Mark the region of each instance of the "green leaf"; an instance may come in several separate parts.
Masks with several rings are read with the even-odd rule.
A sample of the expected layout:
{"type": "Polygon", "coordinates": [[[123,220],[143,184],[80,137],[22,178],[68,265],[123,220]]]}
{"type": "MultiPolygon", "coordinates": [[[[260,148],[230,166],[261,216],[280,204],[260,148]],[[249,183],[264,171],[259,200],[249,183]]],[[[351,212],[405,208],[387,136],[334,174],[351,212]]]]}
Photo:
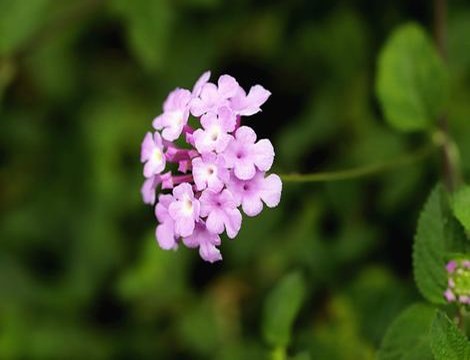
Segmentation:
{"type": "Polygon", "coordinates": [[[456,217],[461,223],[467,231],[470,231],[470,186],[464,186],[456,192],[453,196],[452,205],[453,211],[456,217]]]}
{"type": "Polygon", "coordinates": [[[416,304],[411,306],[404,311],[392,322],[385,335],[377,357],[380,360],[432,360],[433,358],[430,346],[430,338],[429,333],[435,314],[435,309],[429,305],[421,304],[416,304]]]}
{"type": "Polygon", "coordinates": [[[440,311],[438,311],[437,315],[432,324],[431,331],[431,348],[436,360],[466,360],[470,359],[470,344],[467,338],[458,330],[456,326],[445,314],[440,311]]]}
{"type": "Polygon", "coordinates": [[[441,203],[441,187],[437,186],[432,192],[425,205],[423,210],[420,215],[413,249],[413,263],[414,275],[417,286],[420,291],[425,298],[432,303],[439,304],[445,303],[443,295],[446,288],[447,277],[445,271],[445,261],[444,257],[446,240],[444,215],[441,203]]]}
{"type": "Polygon", "coordinates": [[[300,273],[296,272],[286,275],[269,295],[265,303],[264,310],[262,328],[265,341],[274,347],[286,347],[290,341],[292,325],[304,299],[305,295],[305,283],[300,273]]]}
{"type": "Polygon", "coordinates": [[[14,0],[0,0],[0,55],[8,55],[14,52],[34,35],[34,34],[43,23],[49,0],[30,0],[26,1],[14,0]]]}
{"type": "Polygon", "coordinates": [[[131,1],[123,0],[114,0],[111,4],[112,8],[118,12],[124,20],[127,32],[127,40],[134,54],[141,63],[147,68],[153,70],[161,67],[164,61],[164,56],[170,32],[173,15],[169,0],[135,0],[131,1]]]}
{"type": "Polygon", "coordinates": [[[443,106],[447,95],[447,73],[430,40],[423,29],[418,25],[413,23],[402,26],[394,31],[381,52],[378,62],[378,70],[376,86],[376,92],[382,106],[386,120],[395,128],[404,131],[411,131],[429,129],[443,110],[443,106]]]}

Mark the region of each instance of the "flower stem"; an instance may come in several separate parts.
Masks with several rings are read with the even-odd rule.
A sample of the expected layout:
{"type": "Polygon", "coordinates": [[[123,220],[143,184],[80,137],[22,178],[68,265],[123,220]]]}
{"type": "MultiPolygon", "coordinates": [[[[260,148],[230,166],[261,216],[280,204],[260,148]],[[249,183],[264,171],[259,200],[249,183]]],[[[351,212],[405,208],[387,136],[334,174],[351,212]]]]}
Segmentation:
{"type": "MultiPolygon", "coordinates": [[[[447,114],[442,114],[439,119],[439,125],[442,132],[445,136],[446,141],[443,143],[442,150],[442,162],[444,182],[448,191],[452,192],[462,184],[462,176],[460,168],[460,162],[458,149],[454,142],[448,136],[449,127],[448,123],[447,114]]],[[[444,63],[447,59],[447,0],[434,0],[434,36],[437,49],[444,63]]]]}
{"type": "Polygon", "coordinates": [[[279,175],[284,182],[324,182],[348,180],[373,175],[398,168],[410,165],[420,160],[425,158],[434,152],[439,146],[443,145],[444,137],[435,135],[433,141],[419,148],[411,153],[402,155],[387,162],[374,163],[359,167],[344,170],[327,172],[322,172],[307,174],[293,174],[279,175]]]}

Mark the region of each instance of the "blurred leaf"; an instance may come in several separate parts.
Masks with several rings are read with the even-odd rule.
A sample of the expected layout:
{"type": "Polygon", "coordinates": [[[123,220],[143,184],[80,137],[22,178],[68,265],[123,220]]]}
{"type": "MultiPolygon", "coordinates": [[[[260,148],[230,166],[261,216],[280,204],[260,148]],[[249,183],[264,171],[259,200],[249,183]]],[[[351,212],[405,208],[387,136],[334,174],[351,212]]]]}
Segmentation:
{"type": "Polygon", "coordinates": [[[470,186],[466,185],[453,194],[452,205],[453,210],[455,215],[468,232],[470,229],[470,186]]]}
{"type": "Polygon", "coordinates": [[[178,326],[182,339],[187,346],[189,351],[193,351],[203,355],[206,358],[215,352],[221,340],[221,336],[216,318],[213,304],[209,298],[203,298],[198,300],[182,313],[179,322],[178,326]]]}
{"type": "Polygon", "coordinates": [[[351,283],[346,293],[350,298],[360,325],[363,335],[376,346],[379,345],[390,323],[399,313],[406,306],[410,303],[413,297],[411,287],[409,289],[385,267],[374,266],[366,268],[360,272],[356,279],[351,283]]]}
{"type": "Polygon", "coordinates": [[[129,44],[136,57],[147,69],[154,70],[160,68],[164,61],[168,39],[171,29],[173,14],[169,1],[165,0],[135,0],[131,1],[123,0],[112,0],[111,5],[120,15],[124,19],[129,44]]]}
{"type": "Polygon", "coordinates": [[[420,215],[414,242],[413,253],[413,264],[415,281],[422,295],[429,301],[436,304],[441,304],[445,303],[443,295],[446,288],[447,277],[445,271],[445,264],[444,257],[446,237],[444,227],[444,217],[443,210],[441,206],[441,188],[438,184],[434,189],[428,199],[420,215]]]}
{"type": "Polygon", "coordinates": [[[31,38],[41,25],[43,23],[50,0],[29,0],[25,1],[17,0],[0,0],[0,55],[8,55],[14,52],[27,41],[31,38]]]}
{"type": "Polygon", "coordinates": [[[446,217],[445,225],[446,243],[446,253],[470,253],[470,240],[465,231],[465,229],[461,223],[454,217],[450,211],[449,212],[446,217]]]}
{"type": "Polygon", "coordinates": [[[16,72],[16,67],[12,60],[11,60],[7,58],[1,59],[0,57],[0,104],[3,97],[4,92],[8,85],[10,84],[14,77],[16,72]]]}
{"type": "Polygon", "coordinates": [[[416,304],[411,306],[399,315],[392,323],[386,333],[380,349],[378,353],[378,360],[433,360],[430,344],[430,337],[429,333],[432,322],[435,316],[435,309],[428,305],[420,304],[416,304]]]}
{"type": "Polygon", "coordinates": [[[407,24],[394,31],[379,56],[377,74],[376,91],[382,106],[386,120],[394,127],[403,131],[409,131],[429,129],[435,123],[437,116],[441,115],[447,94],[447,73],[434,48],[423,29],[418,24],[407,24]]]}
{"type": "Polygon", "coordinates": [[[183,4],[189,6],[196,8],[203,8],[201,9],[209,8],[213,8],[219,5],[221,1],[219,0],[182,0],[183,4]]]}
{"type": "Polygon", "coordinates": [[[265,302],[263,311],[262,330],[265,341],[274,347],[285,347],[289,344],[291,337],[292,325],[303,302],[305,295],[305,286],[304,281],[300,273],[294,272],[282,278],[278,284],[271,292],[268,296],[265,302]]]}
{"type": "Polygon", "coordinates": [[[436,360],[466,360],[470,359],[470,343],[466,337],[459,331],[454,323],[442,312],[438,310],[437,315],[432,324],[431,331],[431,348],[436,360]]]}
{"type": "Polygon", "coordinates": [[[448,54],[449,69],[451,70],[452,74],[456,81],[464,81],[465,79],[464,75],[470,73],[470,43],[468,40],[468,35],[470,32],[470,9],[458,9],[449,17],[448,42],[448,54]]]}
{"type": "Polygon", "coordinates": [[[326,91],[308,103],[310,104],[305,111],[294,123],[290,123],[281,134],[277,142],[279,145],[278,154],[281,164],[291,171],[298,169],[300,163],[309,153],[314,146],[323,144],[329,141],[338,129],[341,123],[337,121],[338,115],[338,109],[335,105],[337,100],[337,93],[332,91],[326,91]]]}
{"type": "Polygon", "coordinates": [[[118,289],[121,297],[138,305],[136,309],[138,313],[145,317],[166,305],[177,305],[177,300],[181,300],[187,292],[186,276],[187,264],[187,254],[182,251],[175,253],[172,251],[165,251],[158,248],[153,231],[149,236],[144,237],[140,255],[136,264],[127,270],[118,283],[118,289]]]}
{"type": "Polygon", "coordinates": [[[374,359],[373,349],[371,345],[361,337],[359,323],[354,308],[345,296],[338,296],[331,299],[327,304],[326,313],[321,315],[314,327],[313,336],[309,343],[313,359],[317,360],[348,360],[353,359],[370,360],[374,359]]]}
{"type": "Polygon", "coordinates": [[[311,360],[310,354],[307,352],[302,352],[295,355],[295,356],[290,359],[292,360],[311,360]]]}

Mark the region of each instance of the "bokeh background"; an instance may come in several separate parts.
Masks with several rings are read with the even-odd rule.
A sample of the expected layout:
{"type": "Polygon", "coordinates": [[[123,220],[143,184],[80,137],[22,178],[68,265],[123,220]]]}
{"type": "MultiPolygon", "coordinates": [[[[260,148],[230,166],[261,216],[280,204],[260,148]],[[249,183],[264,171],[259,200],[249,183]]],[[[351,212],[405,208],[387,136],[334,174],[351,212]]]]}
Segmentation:
{"type": "MultiPolygon", "coordinates": [[[[388,324],[403,308],[420,298],[414,286],[411,271],[411,245],[418,211],[439,174],[438,156],[376,176],[334,183],[284,184],[282,203],[275,209],[266,209],[256,218],[244,218],[241,234],[234,240],[222,239],[223,262],[207,264],[194,252],[181,247],[176,253],[159,250],[154,237],[155,220],[151,208],[142,204],[139,191],[143,178],[139,158],[141,141],[169,91],[178,86],[190,87],[204,70],[212,70],[213,78],[225,73],[235,76],[246,89],[259,82],[273,93],[263,110],[248,122],[261,136],[271,138],[276,150],[275,173],[327,171],[380,162],[411,150],[426,140],[419,135],[398,135],[386,126],[374,93],[376,57],[392,28],[407,21],[418,21],[432,33],[433,14],[432,1],[360,0],[343,1],[153,0],[0,0],[0,359],[265,359],[271,350],[262,337],[261,322],[267,295],[283,276],[294,271],[301,273],[307,287],[306,297],[294,326],[289,355],[305,351],[314,359],[372,359],[388,324]]],[[[451,73],[452,92],[449,108],[450,126],[462,151],[464,172],[470,173],[470,3],[456,0],[450,4],[448,22],[448,63],[451,73]]]]}

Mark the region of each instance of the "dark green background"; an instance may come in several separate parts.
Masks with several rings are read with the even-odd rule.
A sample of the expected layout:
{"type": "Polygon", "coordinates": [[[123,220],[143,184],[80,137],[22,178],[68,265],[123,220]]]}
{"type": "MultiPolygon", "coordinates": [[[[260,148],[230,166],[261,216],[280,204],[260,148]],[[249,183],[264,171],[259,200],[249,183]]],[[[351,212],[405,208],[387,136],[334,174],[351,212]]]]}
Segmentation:
{"type": "MultiPolygon", "coordinates": [[[[420,298],[413,284],[411,272],[411,245],[419,208],[439,176],[439,156],[373,177],[334,183],[285,184],[281,204],[255,218],[244,218],[240,234],[233,242],[224,237],[221,249],[225,261],[211,265],[203,262],[195,251],[164,252],[157,247],[154,236],[155,221],[152,209],[141,202],[139,189],[143,178],[139,158],[141,141],[169,91],[178,86],[190,87],[203,71],[211,69],[215,78],[225,73],[235,76],[246,89],[259,82],[273,93],[261,112],[246,121],[259,135],[271,139],[277,151],[273,171],[279,173],[324,171],[386,161],[425,142],[425,136],[397,134],[385,124],[374,91],[376,58],[382,45],[394,27],[414,19],[432,32],[433,14],[432,1],[363,1],[133,0],[0,0],[0,359],[140,359],[263,359],[270,351],[261,334],[262,311],[266,296],[281,277],[293,270],[301,271],[307,284],[307,296],[295,325],[289,354],[308,351],[313,359],[372,359],[388,324],[405,306],[420,298]]],[[[453,0],[449,10],[448,43],[451,95],[448,109],[451,129],[462,152],[464,173],[470,175],[470,3],[453,0]]]]}

